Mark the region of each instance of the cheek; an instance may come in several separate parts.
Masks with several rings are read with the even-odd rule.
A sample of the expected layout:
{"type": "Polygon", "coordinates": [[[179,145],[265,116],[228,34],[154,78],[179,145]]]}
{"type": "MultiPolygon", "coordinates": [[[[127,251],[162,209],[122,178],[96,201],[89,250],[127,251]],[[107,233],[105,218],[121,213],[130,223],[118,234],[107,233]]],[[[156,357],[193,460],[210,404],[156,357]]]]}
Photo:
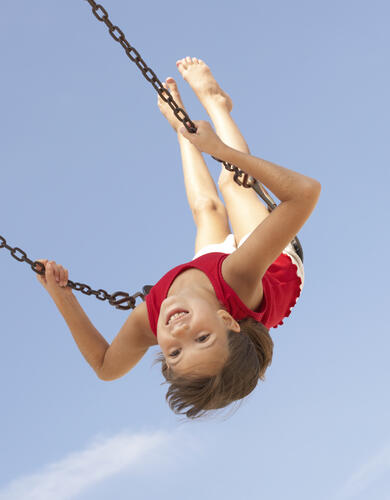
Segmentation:
{"type": "Polygon", "coordinates": [[[159,326],[157,326],[157,341],[161,349],[164,353],[165,355],[165,351],[169,348],[169,339],[167,336],[165,330],[164,332],[164,328],[159,328],[159,326]]]}
{"type": "Polygon", "coordinates": [[[164,336],[164,325],[162,320],[162,316],[160,315],[158,320],[157,323],[157,327],[156,331],[157,335],[157,339],[164,336]]]}

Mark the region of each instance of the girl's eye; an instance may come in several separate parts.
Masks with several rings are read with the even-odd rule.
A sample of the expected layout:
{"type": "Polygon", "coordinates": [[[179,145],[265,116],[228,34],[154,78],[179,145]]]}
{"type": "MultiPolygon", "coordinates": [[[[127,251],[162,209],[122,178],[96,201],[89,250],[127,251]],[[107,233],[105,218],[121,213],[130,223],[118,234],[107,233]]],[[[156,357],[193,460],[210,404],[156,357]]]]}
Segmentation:
{"type": "Polygon", "coordinates": [[[180,350],[176,350],[174,351],[168,355],[171,357],[177,357],[180,352],[180,350]]]}
{"type": "Polygon", "coordinates": [[[197,339],[200,342],[205,342],[210,336],[210,334],[205,334],[207,335],[203,335],[197,339]]]}

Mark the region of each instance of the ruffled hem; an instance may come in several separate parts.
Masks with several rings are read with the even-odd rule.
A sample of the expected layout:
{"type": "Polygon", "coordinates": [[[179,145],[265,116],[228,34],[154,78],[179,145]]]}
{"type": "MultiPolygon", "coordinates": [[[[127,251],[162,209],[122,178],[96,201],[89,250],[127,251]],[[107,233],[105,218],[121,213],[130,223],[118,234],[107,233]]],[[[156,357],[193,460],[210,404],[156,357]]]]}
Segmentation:
{"type": "MultiPolygon", "coordinates": [[[[297,292],[295,298],[292,299],[282,320],[276,325],[271,328],[276,328],[279,326],[284,325],[283,320],[289,317],[292,311],[292,310],[296,304],[299,297],[300,297],[303,286],[303,281],[299,275],[298,272],[299,271],[297,263],[294,260],[292,256],[287,253],[283,254],[286,255],[291,258],[290,259],[293,266],[295,266],[296,270],[297,288],[297,292]]],[[[303,269],[300,271],[303,272],[303,269]]]]}

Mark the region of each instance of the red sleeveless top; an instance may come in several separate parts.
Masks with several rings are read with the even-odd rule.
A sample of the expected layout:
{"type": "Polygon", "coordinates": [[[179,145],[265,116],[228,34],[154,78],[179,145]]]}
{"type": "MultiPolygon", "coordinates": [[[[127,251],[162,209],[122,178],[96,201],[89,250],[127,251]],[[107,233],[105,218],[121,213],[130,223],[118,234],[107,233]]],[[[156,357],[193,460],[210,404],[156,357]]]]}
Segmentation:
{"type": "Polygon", "coordinates": [[[225,306],[227,311],[238,321],[249,316],[269,328],[284,324],[282,319],[289,316],[292,308],[296,303],[301,291],[301,279],[297,274],[297,267],[286,254],[281,254],[268,269],[262,279],[263,290],[264,294],[260,306],[254,311],[250,309],[244,304],[236,293],[223,278],[221,270],[223,261],[230,254],[216,252],[203,255],[196,259],[173,268],[156,283],[146,297],[146,302],[151,330],[157,337],[157,325],[162,301],[166,298],[170,287],[175,278],[182,272],[190,268],[195,268],[204,272],[208,277],[220,302],[225,306]]]}

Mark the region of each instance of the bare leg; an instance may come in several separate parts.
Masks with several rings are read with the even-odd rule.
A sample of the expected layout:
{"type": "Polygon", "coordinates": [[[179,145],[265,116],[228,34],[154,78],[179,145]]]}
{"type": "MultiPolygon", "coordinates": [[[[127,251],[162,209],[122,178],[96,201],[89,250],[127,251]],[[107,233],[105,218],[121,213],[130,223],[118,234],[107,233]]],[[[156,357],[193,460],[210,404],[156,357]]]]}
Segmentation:
{"type": "MultiPolygon", "coordinates": [[[[219,86],[207,65],[201,60],[194,58],[185,58],[177,63],[179,70],[183,77],[191,86],[209,115],[221,140],[231,147],[243,152],[250,152],[246,142],[231,116],[232,106],[232,99],[219,86]]],[[[233,181],[233,174],[222,167],[218,183],[220,189],[225,201],[228,214],[236,239],[237,244],[247,234],[256,228],[269,214],[268,210],[253,190],[239,186],[233,181]]]]}
{"type": "MultiPolygon", "coordinates": [[[[180,148],[186,192],[189,204],[197,229],[197,233],[195,245],[195,252],[209,244],[223,242],[230,232],[226,209],[219,197],[218,192],[213,179],[210,174],[202,155],[197,148],[184,138],[177,130],[182,124],[177,120],[168,104],[158,97],[158,104],[161,111],[176,132],[180,148]]],[[[172,82],[168,79],[168,84],[164,83],[164,87],[168,87],[173,97],[179,106],[184,109],[184,107],[175,81],[172,78],[172,82]]]]}

